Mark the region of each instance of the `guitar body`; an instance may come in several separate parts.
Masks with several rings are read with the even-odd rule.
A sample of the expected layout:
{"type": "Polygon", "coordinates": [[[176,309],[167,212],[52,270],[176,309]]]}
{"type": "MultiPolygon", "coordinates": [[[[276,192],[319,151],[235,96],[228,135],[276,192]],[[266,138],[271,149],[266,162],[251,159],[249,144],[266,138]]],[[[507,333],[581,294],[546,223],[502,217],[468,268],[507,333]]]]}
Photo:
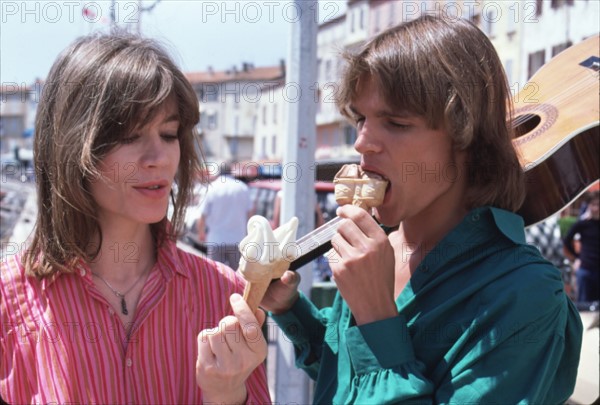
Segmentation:
{"type": "Polygon", "coordinates": [[[594,36],[563,51],[540,69],[514,99],[514,120],[517,137],[512,141],[520,157],[520,163],[526,172],[527,186],[527,197],[519,212],[528,226],[541,221],[564,208],[587,189],[593,182],[600,178],[600,132],[599,128],[600,114],[600,83],[599,79],[600,59],[600,36],[594,36]]]}

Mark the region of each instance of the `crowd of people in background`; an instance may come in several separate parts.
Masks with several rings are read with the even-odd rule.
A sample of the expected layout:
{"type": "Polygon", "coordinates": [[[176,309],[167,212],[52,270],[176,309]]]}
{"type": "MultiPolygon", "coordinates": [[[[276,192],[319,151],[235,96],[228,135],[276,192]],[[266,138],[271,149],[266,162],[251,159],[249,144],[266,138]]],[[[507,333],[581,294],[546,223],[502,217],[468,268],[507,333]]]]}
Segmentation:
{"type": "Polygon", "coordinates": [[[580,309],[597,309],[600,298],[599,287],[600,261],[600,228],[598,203],[599,199],[599,190],[587,191],[577,200],[560,212],[539,223],[526,228],[527,242],[537,247],[545,258],[561,270],[565,284],[565,289],[573,301],[577,303],[580,309]]]}

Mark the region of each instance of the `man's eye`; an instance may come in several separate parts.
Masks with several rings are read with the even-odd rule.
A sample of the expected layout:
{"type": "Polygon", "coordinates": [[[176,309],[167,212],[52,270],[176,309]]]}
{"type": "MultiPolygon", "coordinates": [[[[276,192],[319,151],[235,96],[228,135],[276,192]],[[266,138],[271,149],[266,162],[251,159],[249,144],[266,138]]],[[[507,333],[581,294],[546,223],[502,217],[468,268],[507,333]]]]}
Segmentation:
{"type": "Polygon", "coordinates": [[[389,121],[389,125],[394,127],[401,128],[405,128],[409,127],[409,125],[404,123],[401,123],[393,121],[389,121]]]}

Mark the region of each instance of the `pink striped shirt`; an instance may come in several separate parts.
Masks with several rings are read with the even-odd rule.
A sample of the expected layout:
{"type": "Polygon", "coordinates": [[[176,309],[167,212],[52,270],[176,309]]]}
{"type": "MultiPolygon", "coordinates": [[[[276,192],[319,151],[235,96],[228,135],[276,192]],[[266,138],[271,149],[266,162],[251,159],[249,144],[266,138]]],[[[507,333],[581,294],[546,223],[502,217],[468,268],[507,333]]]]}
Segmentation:
{"type": "MultiPolygon", "coordinates": [[[[182,251],[173,243],[166,243],[159,251],[157,262],[142,291],[129,339],[119,317],[94,285],[89,267],[81,265],[74,274],[60,274],[40,280],[26,276],[18,255],[10,257],[1,265],[0,304],[1,315],[0,356],[0,396],[10,403],[40,403],[165,404],[174,403],[183,404],[202,403],[202,394],[196,383],[195,366],[198,352],[197,335],[202,329],[215,327],[223,317],[232,313],[228,298],[233,293],[243,291],[244,280],[230,268],[182,251]]],[[[247,380],[248,403],[271,403],[264,368],[261,364],[247,380]]]]}

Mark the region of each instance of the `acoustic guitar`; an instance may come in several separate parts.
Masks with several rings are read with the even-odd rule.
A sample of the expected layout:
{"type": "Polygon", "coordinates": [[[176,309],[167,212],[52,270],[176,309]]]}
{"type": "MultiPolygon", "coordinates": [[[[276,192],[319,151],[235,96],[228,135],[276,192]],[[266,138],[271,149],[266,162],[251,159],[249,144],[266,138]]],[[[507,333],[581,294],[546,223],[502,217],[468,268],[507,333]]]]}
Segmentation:
{"type": "MultiPolygon", "coordinates": [[[[599,129],[600,111],[600,82],[599,78],[600,62],[600,36],[594,36],[561,52],[539,70],[513,99],[514,113],[513,125],[516,135],[513,143],[526,174],[526,200],[518,212],[524,219],[526,226],[532,225],[545,219],[564,208],[589,188],[600,176],[600,133],[599,129]]],[[[301,255],[291,263],[290,270],[295,270],[331,249],[331,239],[337,230],[339,218],[335,218],[324,225],[309,233],[297,241],[301,255]]],[[[334,162],[317,171],[317,178],[331,180],[345,162],[334,162]]]]}
{"type": "Polygon", "coordinates": [[[512,142],[519,154],[520,162],[526,173],[527,185],[527,194],[525,202],[518,212],[524,219],[526,226],[543,220],[562,209],[583,193],[595,181],[600,178],[600,133],[599,129],[600,111],[600,82],[599,78],[600,62],[600,36],[596,35],[561,52],[540,69],[514,98],[514,126],[517,136],[512,142]]]}

